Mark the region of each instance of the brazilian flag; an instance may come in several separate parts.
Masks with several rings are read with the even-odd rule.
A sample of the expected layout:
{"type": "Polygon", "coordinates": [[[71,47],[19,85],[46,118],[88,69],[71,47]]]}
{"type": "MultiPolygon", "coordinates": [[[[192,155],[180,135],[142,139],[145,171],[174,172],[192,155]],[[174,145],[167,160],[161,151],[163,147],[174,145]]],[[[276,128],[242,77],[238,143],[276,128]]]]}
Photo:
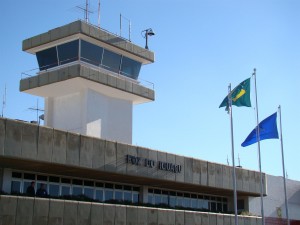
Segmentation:
{"type": "MultiPolygon", "coordinates": [[[[250,94],[250,77],[242,82],[235,88],[231,91],[232,102],[232,106],[233,105],[240,107],[240,106],[251,107],[250,94]]],[[[222,102],[219,107],[219,108],[224,107],[226,107],[226,110],[228,110],[228,95],[227,95],[222,102]]]]}

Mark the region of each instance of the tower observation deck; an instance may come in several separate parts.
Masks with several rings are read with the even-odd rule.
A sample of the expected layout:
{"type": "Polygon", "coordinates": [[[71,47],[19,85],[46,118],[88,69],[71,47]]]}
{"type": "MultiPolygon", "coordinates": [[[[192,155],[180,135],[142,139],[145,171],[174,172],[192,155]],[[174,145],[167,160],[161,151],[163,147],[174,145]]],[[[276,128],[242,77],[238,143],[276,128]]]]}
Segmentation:
{"type": "Polygon", "coordinates": [[[142,65],[154,63],[154,53],[146,49],[133,44],[129,41],[85,22],[79,20],[27,39],[23,41],[23,51],[36,55],[40,71],[34,76],[20,80],[20,91],[45,98],[45,126],[105,139],[131,144],[132,140],[132,105],[155,101],[153,86],[142,85],[138,79],[142,65]]]}

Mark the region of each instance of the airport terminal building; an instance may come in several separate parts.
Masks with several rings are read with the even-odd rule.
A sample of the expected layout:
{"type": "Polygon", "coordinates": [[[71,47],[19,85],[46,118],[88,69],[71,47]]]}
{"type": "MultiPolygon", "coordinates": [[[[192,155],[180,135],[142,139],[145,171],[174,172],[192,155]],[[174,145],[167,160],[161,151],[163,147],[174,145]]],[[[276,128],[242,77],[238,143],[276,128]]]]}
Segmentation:
{"type": "MultiPolygon", "coordinates": [[[[141,83],[138,78],[142,66],[154,62],[154,53],[111,33],[80,20],[27,39],[23,41],[23,50],[36,56],[40,70],[34,75],[20,80],[20,91],[45,98],[45,125],[41,126],[28,122],[4,118],[0,118],[0,224],[13,225],[26,224],[65,225],[69,224],[88,225],[122,225],[192,225],[196,224],[211,225],[229,225],[234,224],[232,167],[220,164],[132,145],[132,113],[133,105],[154,101],[155,95],[152,85],[141,83]],[[28,196],[27,189],[33,181],[35,190],[40,189],[41,183],[46,185],[47,196],[28,196]]],[[[250,200],[260,196],[260,172],[237,168],[238,212],[249,212],[251,207],[250,200]]],[[[248,225],[261,225],[261,216],[238,215],[239,224],[248,225]]],[[[266,175],[263,174],[263,194],[267,195],[266,175]]]]}

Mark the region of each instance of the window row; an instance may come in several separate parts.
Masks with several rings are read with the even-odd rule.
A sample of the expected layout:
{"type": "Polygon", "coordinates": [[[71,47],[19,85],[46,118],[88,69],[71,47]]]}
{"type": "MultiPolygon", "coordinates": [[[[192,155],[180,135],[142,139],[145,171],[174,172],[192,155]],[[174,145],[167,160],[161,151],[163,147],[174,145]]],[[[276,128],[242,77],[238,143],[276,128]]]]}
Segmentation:
{"type": "Polygon", "coordinates": [[[148,203],[155,205],[166,205],[173,208],[189,208],[194,209],[205,210],[215,212],[228,212],[228,202],[227,198],[211,196],[207,195],[201,195],[186,193],[170,191],[163,190],[157,189],[148,189],[148,203]]]}
{"type": "Polygon", "coordinates": [[[119,54],[113,52],[106,49],[83,40],[79,39],[66,43],[47,49],[41,51],[36,53],[37,58],[40,70],[45,70],[61,65],[80,60],[98,67],[100,67],[108,70],[134,79],[138,78],[141,66],[141,63],[119,54]]]}
{"type": "Polygon", "coordinates": [[[119,201],[124,201],[134,203],[139,203],[139,187],[127,185],[94,181],[90,180],[73,179],[69,178],[28,173],[16,172],[12,172],[11,191],[12,194],[16,194],[20,193],[27,194],[28,189],[34,181],[33,186],[34,190],[39,190],[44,184],[46,192],[49,196],[55,197],[72,195],[75,196],[84,196],[101,202],[105,202],[114,200],[119,201]]]}

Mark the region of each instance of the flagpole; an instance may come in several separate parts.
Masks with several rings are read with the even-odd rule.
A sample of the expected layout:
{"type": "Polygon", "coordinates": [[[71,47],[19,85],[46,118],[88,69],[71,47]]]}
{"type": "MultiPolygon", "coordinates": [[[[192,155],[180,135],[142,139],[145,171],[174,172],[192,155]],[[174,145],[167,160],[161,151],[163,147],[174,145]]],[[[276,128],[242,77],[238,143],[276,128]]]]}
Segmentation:
{"type": "Polygon", "coordinates": [[[262,176],[261,161],[260,141],[260,132],[259,125],[258,108],[257,92],[256,77],[256,70],[254,67],[253,77],[254,75],[255,91],[256,109],[256,113],[257,127],[256,132],[258,148],[259,162],[260,181],[260,188],[261,206],[262,224],[263,225],[265,225],[264,211],[263,196],[263,180],[262,176]]]}
{"type": "Polygon", "coordinates": [[[231,88],[231,84],[229,84],[228,89],[228,101],[230,117],[231,133],[231,137],[232,155],[232,160],[233,174],[233,178],[234,196],[234,202],[235,220],[235,225],[238,225],[237,208],[237,195],[236,178],[236,171],[235,164],[234,147],[233,129],[232,108],[232,103],[231,88]]]}
{"type": "Polygon", "coordinates": [[[287,194],[286,187],[286,180],[285,169],[284,156],[283,145],[282,130],[281,113],[281,106],[279,105],[278,109],[279,113],[280,123],[280,136],[281,146],[282,162],[283,173],[284,187],[285,200],[286,216],[288,224],[289,225],[290,225],[289,215],[288,208],[287,194]]]}

